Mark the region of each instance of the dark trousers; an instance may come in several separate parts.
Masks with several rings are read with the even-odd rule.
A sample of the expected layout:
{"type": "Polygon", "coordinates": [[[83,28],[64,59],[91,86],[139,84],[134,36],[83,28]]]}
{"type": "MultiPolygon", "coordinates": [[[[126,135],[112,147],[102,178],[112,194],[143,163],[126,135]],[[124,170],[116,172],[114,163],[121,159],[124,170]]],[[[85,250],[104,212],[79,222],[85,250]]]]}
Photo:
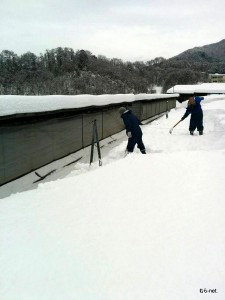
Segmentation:
{"type": "Polygon", "coordinates": [[[190,120],[189,130],[192,131],[193,131],[197,128],[198,131],[203,131],[204,127],[203,126],[203,113],[201,112],[197,114],[192,114],[190,120]]]}
{"type": "Polygon", "coordinates": [[[146,154],[145,149],[145,147],[142,140],[142,136],[137,136],[139,137],[132,136],[132,137],[128,139],[127,150],[129,152],[133,152],[135,146],[137,143],[137,146],[140,150],[142,154],[146,154]]]}

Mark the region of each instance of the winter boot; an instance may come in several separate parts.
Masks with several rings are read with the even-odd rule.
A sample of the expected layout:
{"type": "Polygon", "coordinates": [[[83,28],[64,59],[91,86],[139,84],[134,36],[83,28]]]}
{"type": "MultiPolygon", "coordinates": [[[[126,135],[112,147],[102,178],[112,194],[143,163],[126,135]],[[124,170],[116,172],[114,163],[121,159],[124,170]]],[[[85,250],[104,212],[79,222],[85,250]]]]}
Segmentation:
{"type": "Polygon", "coordinates": [[[203,131],[199,131],[199,135],[203,135],[203,131]]]}
{"type": "Polygon", "coordinates": [[[190,131],[190,135],[193,135],[195,133],[192,131],[190,131]]]}

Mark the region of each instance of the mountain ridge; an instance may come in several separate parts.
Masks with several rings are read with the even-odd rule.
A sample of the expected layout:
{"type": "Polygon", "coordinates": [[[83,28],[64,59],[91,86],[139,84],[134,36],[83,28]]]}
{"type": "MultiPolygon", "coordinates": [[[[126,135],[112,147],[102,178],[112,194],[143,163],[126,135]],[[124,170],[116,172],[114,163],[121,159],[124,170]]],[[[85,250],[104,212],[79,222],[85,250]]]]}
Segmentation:
{"type": "Polygon", "coordinates": [[[167,60],[172,60],[176,59],[183,60],[199,61],[203,61],[211,63],[215,62],[219,63],[220,62],[225,62],[225,39],[222,39],[222,40],[216,43],[208,44],[200,47],[196,47],[186,50],[183,52],[167,60]]]}

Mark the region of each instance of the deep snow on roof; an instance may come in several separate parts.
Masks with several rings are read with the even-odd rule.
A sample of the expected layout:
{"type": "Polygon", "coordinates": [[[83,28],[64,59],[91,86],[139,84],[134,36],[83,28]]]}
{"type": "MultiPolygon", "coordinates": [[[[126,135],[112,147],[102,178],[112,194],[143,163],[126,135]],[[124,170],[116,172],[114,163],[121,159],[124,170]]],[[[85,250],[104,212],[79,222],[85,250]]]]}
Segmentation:
{"type": "MultiPolygon", "coordinates": [[[[124,299],[135,300],[139,299],[176,300],[184,299],[205,300],[224,300],[225,230],[224,203],[225,161],[225,95],[222,96],[206,96],[202,104],[204,115],[205,134],[200,136],[196,132],[192,137],[189,133],[189,119],[187,118],[177,126],[171,135],[168,129],[175,124],[185,112],[187,103],[178,104],[176,109],[170,111],[168,118],[164,116],[142,127],[147,154],[143,156],[135,146],[135,152],[124,157],[127,140],[125,130],[113,136],[114,143],[105,142],[102,151],[102,167],[96,161],[89,166],[90,148],[81,150],[83,159],[74,164],[66,165],[77,157],[73,154],[50,166],[38,170],[39,175],[59,167],[51,179],[41,183],[35,189],[33,182],[37,176],[34,171],[29,176],[30,190],[22,193],[18,192],[0,201],[0,228],[1,246],[0,299],[7,300],[78,300],[119,300],[124,299]],[[215,291],[213,295],[202,295],[203,290],[215,291]]],[[[16,183],[22,188],[25,183],[21,178],[16,183]]]]}
{"type": "Polygon", "coordinates": [[[167,93],[171,94],[174,93],[188,93],[186,94],[193,93],[208,93],[221,94],[225,93],[225,83],[201,83],[203,84],[189,85],[176,85],[167,90],[167,93]]]}
{"type": "Polygon", "coordinates": [[[141,100],[149,100],[176,97],[176,95],[160,94],[117,94],[109,95],[105,94],[105,95],[59,95],[35,96],[7,95],[0,95],[0,116],[4,116],[17,114],[41,112],[54,111],[65,109],[69,109],[82,108],[96,106],[101,106],[113,104],[117,104],[127,102],[127,103],[136,101],[141,100]]]}

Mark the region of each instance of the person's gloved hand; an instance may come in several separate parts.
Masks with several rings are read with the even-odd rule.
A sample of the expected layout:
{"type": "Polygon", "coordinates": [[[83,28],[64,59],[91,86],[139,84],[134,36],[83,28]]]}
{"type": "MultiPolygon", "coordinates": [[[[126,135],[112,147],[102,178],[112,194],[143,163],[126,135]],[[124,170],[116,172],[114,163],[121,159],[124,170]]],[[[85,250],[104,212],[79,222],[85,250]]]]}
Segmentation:
{"type": "Polygon", "coordinates": [[[127,132],[128,139],[129,138],[133,137],[132,136],[131,132],[127,132]]]}

